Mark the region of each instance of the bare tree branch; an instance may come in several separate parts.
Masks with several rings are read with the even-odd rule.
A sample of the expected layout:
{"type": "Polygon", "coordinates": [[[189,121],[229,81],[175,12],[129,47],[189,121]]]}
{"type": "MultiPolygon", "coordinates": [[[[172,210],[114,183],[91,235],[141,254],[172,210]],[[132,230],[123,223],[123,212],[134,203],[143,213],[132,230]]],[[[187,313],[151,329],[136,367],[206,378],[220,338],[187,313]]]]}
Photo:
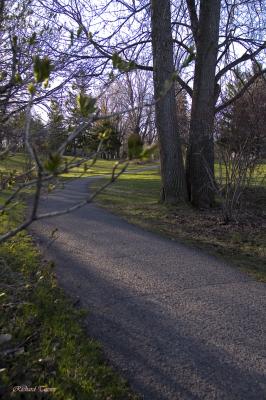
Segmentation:
{"type": "Polygon", "coordinates": [[[225,109],[225,108],[229,106],[242,96],[255,81],[264,74],[266,73],[266,68],[259,71],[251,77],[237,93],[232,97],[228,100],[223,103],[223,104],[217,106],[215,110],[216,113],[218,113],[225,109]]]}
{"type": "Polygon", "coordinates": [[[250,52],[247,51],[246,53],[221,69],[216,75],[216,82],[218,82],[224,74],[231,70],[240,64],[244,62],[249,60],[253,60],[260,52],[266,48],[266,40],[256,51],[250,52]]]}

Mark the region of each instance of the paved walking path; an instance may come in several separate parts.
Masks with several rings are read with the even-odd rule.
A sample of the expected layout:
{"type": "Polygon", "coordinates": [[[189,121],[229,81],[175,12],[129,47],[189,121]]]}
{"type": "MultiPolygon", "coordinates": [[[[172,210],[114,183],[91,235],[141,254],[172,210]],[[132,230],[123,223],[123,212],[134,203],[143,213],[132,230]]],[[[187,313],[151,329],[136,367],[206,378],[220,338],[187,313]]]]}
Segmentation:
{"type": "MultiPolygon", "coordinates": [[[[103,345],[106,356],[128,381],[134,390],[146,400],[266,400],[266,285],[258,282],[217,260],[198,251],[133,226],[94,205],[89,205],[71,214],[38,222],[33,227],[48,255],[56,261],[56,269],[60,283],[71,296],[80,296],[82,307],[87,307],[90,311],[87,321],[89,335],[99,339],[103,345]],[[58,228],[58,239],[51,244],[51,231],[58,228]]],[[[59,209],[83,198],[87,193],[88,179],[71,181],[63,191],[57,191],[43,202],[42,209],[46,211],[59,209]]]]}

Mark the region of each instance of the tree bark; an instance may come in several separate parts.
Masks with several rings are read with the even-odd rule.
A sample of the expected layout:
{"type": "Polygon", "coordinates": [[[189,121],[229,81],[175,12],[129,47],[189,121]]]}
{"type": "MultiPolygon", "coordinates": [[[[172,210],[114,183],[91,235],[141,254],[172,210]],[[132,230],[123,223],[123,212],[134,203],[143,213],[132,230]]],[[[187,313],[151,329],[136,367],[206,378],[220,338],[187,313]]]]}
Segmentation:
{"type": "Polygon", "coordinates": [[[173,57],[173,46],[171,26],[171,12],[169,0],[151,0],[151,17],[152,37],[153,59],[154,91],[156,102],[155,108],[156,118],[156,125],[158,132],[160,151],[161,170],[162,182],[162,200],[167,203],[173,204],[179,201],[187,201],[187,189],[185,179],[185,173],[180,140],[178,132],[178,124],[176,112],[176,106],[175,93],[173,81],[174,68],[173,57]],[[165,86],[169,86],[167,90],[165,86]]]}
{"type": "Polygon", "coordinates": [[[187,157],[187,175],[188,191],[191,203],[198,208],[208,208],[214,205],[214,153],[213,136],[214,126],[215,106],[217,99],[217,88],[215,82],[215,71],[217,62],[219,31],[221,0],[201,0],[200,7],[200,12],[197,31],[195,33],[196,52],[195,69],[190,127],[189,146],[187,157]]]}
{"type": "Polygon", "coordinates": [[[3,16],[4,12],[5,4],[6,0],[0,0],[0,29],[2,29],[2,23],[4,18],[4,14],[3,16]]]}

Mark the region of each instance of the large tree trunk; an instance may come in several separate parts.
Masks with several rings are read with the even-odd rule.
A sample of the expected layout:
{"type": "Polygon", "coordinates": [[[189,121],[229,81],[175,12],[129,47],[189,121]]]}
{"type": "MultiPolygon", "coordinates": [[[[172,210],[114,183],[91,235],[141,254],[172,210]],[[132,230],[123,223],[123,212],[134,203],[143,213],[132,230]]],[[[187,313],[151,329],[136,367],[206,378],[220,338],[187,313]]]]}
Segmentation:
{"type": "Polygon", "coordinates": [[[212,206],[214,202],[214,148],[213,143],[214,117],[215,105],[217,98],[215,83],[215,72],[217,60],[220,16],[221,0],[201,0],[200,7],[200,13],[197,30],[194,35],[196,43],[197,52],[196,57],[191,116],[189,146],[187,160],[187,174],[188,190],[191,202],[195,206],[201,208],[207,208],[212,206]]]}
{"type": "Polygon", "coordinates": [[[154,82],[154,91],[156,102],[155,110],[156,116],[156,124],[158,132],[160,152],[162,183],[162,200],[168,203],[175,203],[180,200],[184,201],[187,200],[187,191],[181,147],[178,131],[178,125],[176,111],[175,94],[173,82],[174,67],[173,60],[173,46],[171,26],[171,13],[169,0],[151,0],[151,16],[152,36],[153,58],[154,82]],[[168,83],[170,87],[166,90],[168,83]]]}
{"type": "Polygon", "coordinates": [[[0,27],[2,30],[2,23],[4,18],[4,14],[3,16],[4,12],[5,4],[6,0],[0,0],[0,27]]]}

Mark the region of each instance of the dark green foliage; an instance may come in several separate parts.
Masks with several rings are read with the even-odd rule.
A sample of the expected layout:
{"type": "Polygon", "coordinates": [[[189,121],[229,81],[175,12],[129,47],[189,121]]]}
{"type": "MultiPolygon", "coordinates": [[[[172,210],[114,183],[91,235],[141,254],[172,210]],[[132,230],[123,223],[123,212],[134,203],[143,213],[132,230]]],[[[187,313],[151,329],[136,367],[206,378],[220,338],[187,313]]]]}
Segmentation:
{"type": "Polygon", "coordinates": [[[61,144],[66,140],[68,133],[65,125],[64,118],[63,110],[61,104],[56,100],[52,100],[51,102],[49,116],[49,123],[48,150],[51,152],[56,152],[56,151],[61,144]]]}
{"type": "Polygon", "coordinates": [[[62,162],[62,158],[60,154],[56,153],[52,154],[49,154],[49,155],[48,159],[44,162],[44,166],[47,171],[51,173],[56,174],[62,162]]]}
{"type": "Polygon", "coordinates": [[[102,157],[107,159],[114,158],[119,158],[119,151],[121,146],[121,142],[119,136],[119,132],[116,125],[116,121],[111,119],[104,119],[106,120],[101,120],[96,123],[93,128],[88,135],[88,146],[91,150],[96,151],[101,141],[102,141],[101,149],[102,157]]]}
{"type": "Polygon", "coordinates": [[[139,158],[141,154],[143,149],[143,144],[140,135],[136,133],[134,133],[130,135],[128,139],[128,156],[130,160],[134,159],[135,158],[139,158]]]}
{"type": "Polygon", "coordinates": [[[33,32],[32,36],[30,37],[29,42],[30,45],[34,45],[35,44],[37,40],[36,41],[37,37],[37,36],[36,32],[33,32]]]}

